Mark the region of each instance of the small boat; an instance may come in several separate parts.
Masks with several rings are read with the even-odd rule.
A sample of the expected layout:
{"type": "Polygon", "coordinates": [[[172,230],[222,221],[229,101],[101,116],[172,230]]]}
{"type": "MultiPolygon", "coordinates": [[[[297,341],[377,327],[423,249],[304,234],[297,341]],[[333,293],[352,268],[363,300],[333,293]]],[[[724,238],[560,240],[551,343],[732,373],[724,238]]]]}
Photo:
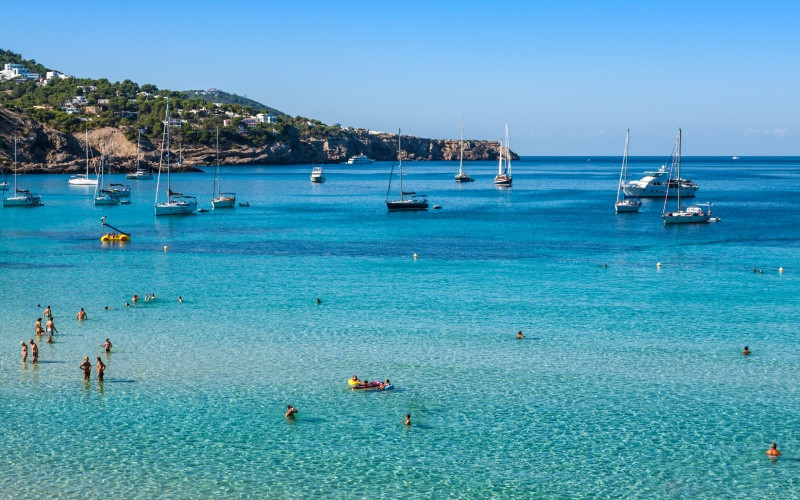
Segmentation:
{"type": "Polygon", "coordinates": [[[202,208],[200,209],[198,209],[198,213],[208,213],[209,211],[208,209],[202,208]]]}
{"type": "Polygon", "coordinates": [[[236,194],[229,192],[221,192],[221,185],[219,163],[219,130],[217,126],[216,145],[216,162],[212,202],[212,208],[216,209],[225,208],[235,208],[236,194]]]}
{"type": "Polygon", "coordinates": [[[241,202],[237,204],[239,205],[237,206],[242,207],[250,207],[250,203],[248,202],[241,203],[241,202]]]}
{"type": "Polygon", "coordinates": [[[734,156],[733,155],[732,160],[738,160],[740,159],[739,156],[734,156]]]}
{"type": "Polygon", "coordinates": [[[141,128],[137,132],[137,169],[135,172],[126,174],[126,179],[131,180],[151,180],[153,177],[152,173],[148,170],[144,170],[140,165],[140,146],[141,128]]]}
{"type": "Polygon", "coordinates": [[[626,140],[620,175],[618,186],[617,197],[615,204],[615,210],[617,213],[626,212],[638,212],[642,203],[638,198],[626,197],[623,188],[626,182],[629,145],[629,128],[626,134],[626,140]]]}
{"type": "Polygon", "coordinates": [[[130,198],[131,189],[130,186],[125,185],[120,183],[109,183],[109,190],[113,193],[119,198],[130,198]]]}
{"type": "Polygon", "coordinates": [[[511,169],[511,165],[510,148],[508,134],[508,127],[506,122],[505,131],[505,144],[501,138],[500,142],[500,148],[499,159],[498,174],[494,179],[494,184],[501,187],[511,187],[513,179],[511,169]]]}
{"type": "Polygon", "coordinates": [[[68,185],[79,186],[96,186],[98,183],[98,179],[97,177],[93,179],[89,178],[89,152],[88,131],[88,127],[86,130],[86,174],[79,174],[71,176],[68,181],[68,185]]]}
{"type": "Polygon", "coordinates": [[[130,235],[126,234],[114,233],[109,233],[104,235],[100,238],[101,242],[130,242],[130,235]]]}
{"type": "Polygon", "coordinates": [[[358,164],[370,164],[375,162],[362,153],[356,156],[354,156],[347,160],[346,164],[351,164],[349,165],[358,164]]]}
{"type": "Polygon", "coordinates": [[[391,183],[393,175],[394,162],[392,165],[392,171],[390,174],[390,180],[385,203],[387,207],[388,211],[418,211],[429,210],[427,196],[410,191],[409,192],[403,191],[402,178],[402,160],[401,137],[400,130],[398,130],[398,164],[400,184],[400,199],[389,200],[389,195],[391,191],[391,183]]]}
{"type": "Polygon", "coordinates": [[[193,214],[197,207],[197,202],[196,197],[172,191],[171,188],[170,163],[170,136],[169,113],[169,98],[168,96],[165,117],[164,137],[162,138],[162,146],[161,157],[159,163],[159,169],[154,206],[156,216],[193,214]],[[166,139],[166,151],[167,197],[165,201],[159,202],[160,181],[164,154],[164,138],[166,139]]]}
{"type": "Polygon", "coordinates": [[[433,207],[434,210],[438,210],[442,208],[441,205],[437,204],[436,203],[433,207]]]}
{"type": "Polygon", "coordinates": [[[320,164],[320,166],[315,166],[312,168],[312,172],[310,176],[310,183],[322,183],[326,180],[323,174],[323,168],[320,164]]]}
{"type": "Polygon", "coordinates": [[[102,186],[106,177],[105,170],[105,165],[108,160],[104,149],[101,154],[100,171],[98,178],[98,183],[95,188],[94,201],[94,206],[110,206],[120,204],[120,198],[113,192],[111,190],[110,186],[103,188],[102,186]]]}
{"type": "MultiPolygon", "coordinates": [[[[672,212],[666,212],[666,208],[669,196],[669,189],[665,197],[664,207],[662,211],[662,217],[665,224],[705,223],[710,221],[712,214],[710,203],[698,204],[688,206],[682,210],[681,203],[681,192],[678,188],[677,199],[677,209],[672,212]],[[707,211],[702,210],[704,205],[707,209],[707,211]]],[[[681,170],[681,129],[678,130],[675,149],[673,155],[672,166],[677,168],[677,176],[680,180],[681,170]]],[[[672,167],[669,171],[671,175],[672,167]]]]}
{"type": "Polygon", "coordinates": [[[28,207],[42,206],[41,200],[41,196],[32,193],[28,190],[18,188],[17,183],[17,136],[15,132],[14,141],[14,187],[12,196],[3,198],[3,207],[19,206],[28,207]]]}
{"type": "Polygon", "coordinates": [[[473,182],[474,180],[468,174],[463,171],[463,146],[464,124],[464,116],[462,112],[461,136],[460,139],[460,149],[459,172],[455,176],[455,182],[473,182]]]}

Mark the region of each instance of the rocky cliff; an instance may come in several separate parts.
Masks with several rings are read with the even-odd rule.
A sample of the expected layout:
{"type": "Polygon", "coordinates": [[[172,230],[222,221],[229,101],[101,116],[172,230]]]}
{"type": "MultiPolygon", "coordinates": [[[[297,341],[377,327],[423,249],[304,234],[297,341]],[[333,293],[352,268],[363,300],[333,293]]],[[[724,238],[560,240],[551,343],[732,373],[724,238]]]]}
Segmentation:
{"type": "MultiPolygon", "coordinates": [[[[310,164],[315,162],[339,163],[361,153],[380,161],[391,161],[397,157],[397,136],[393,134],[371,134],[365,131],[343,131],[339,134],[323,137],[313,135],[280,137],[265,146],[249,145],[244,131],[240,142],[221,143],[221,160],[226,165],[310,164]]],[[[34,173],[71,173],[84,171],[86,167],[85,134],[70,135],[34,121],[25,116],[0,107],[0,169],[7,173],[13,164],[13,133],[18,133],[17,159],[19,172],[34,173]]],[[[111,149],[114,170],[133,171],[136,167],[136,142],[128,141],[120,128],[106,127],[89,131],[89,142],[92,171],[98,163],[101,151],[111,149]]],[[[457,161],[459,156],[459,141],[421,138],[403,136],[403,159],[411,161],[457,161]]],[[[185,144],[183,148],[184,170],[195,170],[194,165],[209,165],[215,162],[215,148],[201,144],[185,144]]],[[[468,140],[465,144],[464,160],[497,160],[499,152],[499,144],[495,142],[468,140]]],[[[151,168],[159,164],[160,144],[143,137],[141,143],[141,161],[151,168]]],[[[517,159],[517,155],[512,152],[512,158],[517,159]]]]}

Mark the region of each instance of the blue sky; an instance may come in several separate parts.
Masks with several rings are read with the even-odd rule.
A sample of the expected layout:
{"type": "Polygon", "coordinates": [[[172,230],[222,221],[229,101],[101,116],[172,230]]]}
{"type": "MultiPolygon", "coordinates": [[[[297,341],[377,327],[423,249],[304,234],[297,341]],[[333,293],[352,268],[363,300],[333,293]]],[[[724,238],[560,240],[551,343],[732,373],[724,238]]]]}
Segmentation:
{"type": "Polygon", "coordinates": [[[800,1],[637,1],[421,2],[416,1],[198,2],[36,2],[8,2],[2,8],[1,46],[69,74],[157,84],[160,88],[191,89],[215,87],[247,96],[291,114],[355,126],[441,138],[458,138],[461,112],[465,114],[467,137],[497,140],[502,135],[505,120],[509,122],[512,149],[524,155],[620,155],[626,128],[631,128],[631,155],[670,155],[676,128],[683,127],[683,150],[686,155],[800,155],[800,66],[798,62],[800,1]]]}

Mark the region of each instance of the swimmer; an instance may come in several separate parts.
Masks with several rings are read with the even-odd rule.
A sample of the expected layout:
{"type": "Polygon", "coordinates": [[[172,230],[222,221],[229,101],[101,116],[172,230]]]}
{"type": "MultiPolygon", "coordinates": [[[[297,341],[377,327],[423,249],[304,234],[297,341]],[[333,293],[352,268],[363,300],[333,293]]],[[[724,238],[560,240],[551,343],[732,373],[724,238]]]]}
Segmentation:
{"type": "Polygon", "coordinates": [[[45,333],[41,323],[42,319],[43,318],[37,318],[37,320],[35,324],[35,335],[39,336],[45,333]]]}
{"type": "Polygon", "coordinates": [[[109,339],[110,338],[107,338],[102,346],[103,347],[104,347],[106,352],[109,353],[112,347],[112,344],[109,339]]]}
{"type": "Polygon", "coordinates": [[[52,314],[50,305],[48,305],[44,311],[43,314],[44,317],[52,318],[52,314]]]}
{"type": "Polygon", "coordinates": [[[92,367],[88,357],[89,356],[85,357],[83,362],[79,367],[84,373],[84,379],[85,379],[89,380],[92,367]]]}
{"type": "Polygon", "coordinates": [[[518,331],[517,335],[516,336],[517,339],[524,339],[525,337],[522,332],[523,331],[518,331]]]}
{"type": "Polygon", "coordinates": [[[98,378],[98,380],[103,380],[104,372],[105,368],[106,370],[106,365],[102,362],[100,357],[96,358],[97,363],[96,367],[98,378]]]}
{"type": "Polygon", "coordinates": [[[79,321],[83,321],[88,319],[88,316],[84,310],[84,308],[81,308],[79,312],[77,313],[76,318],[79,321]]]}
{"type": "Polygon", "coordinates": [[[130,303],[126,302],[125,305],[126,308],[129,308],[130,307],[130,303]]]}
{"type": "Polygon", "coordinates": [[[55,333],[59,333],[57,329],[54,324],[52,317],[51,316],[46,324],[46,333],[50,336],[52,336],[54,332],[55,333]]]}
{"type": "Polygon", "coordinates": [[[21,345],[22,353],[22,363],[26,363],[28,355],[28,347],[23,340],[20,344],[21,345]]]}
{"type": "Polygon", "coordinates": [[[410,414],[406,414],[405,416],[405,420],[404,424],[406,427],[410,427],[411,423],[410,416],[410,414]]]}
{"type": "Polygon", "coordinates": [[[321,299],[317,298],[316,299],[316,304],[319,305],[322,303],[321,299]]]}
{"type": "Polygon", "coordinates": [[[153,300],[157,299],[156,298],[156,295],[153,293],[150,294],[150,299],[153,300]]]}
{"type": "Polygon", "coordinates": [[[132,298],[132,302],[138,302],[139,298],[138,294],[134,294],[132,298]]]}
{"type": "Polygon", "coordinates": [[[37,363],[39,354],[39,350],[33,339],[30,339],[29,343],[31,347],[32,361],[32,363],[37,363]]]}
{"type": "Polygon", "coordinates": [[[780,451],[777,449],[777,445],[776,442],[773,442],[770,449],[767,450],[766,453],[769,456],[777,456],[781,455],[780,451]]]}
{"type": "Polygon", "coordinates": [[[749,346],[744,346],[744,348],[741,353],[746,356],[750,354],[751,354],[751,352],[748,347],[749,346]]]}
{"type": "Polygon", "coordinates": [[[290,404],[289,404],[286,411],[285,416],[288,419],[294,419],[296,414],[298,413],[298,410],[290,404]]]}
{"type": "Polygon", "coordinates": [[[106,311],[111,310],[113,309],[109,306],[105,306],[105,308],[104,308],[106,311]]]}
{"type": "Polygon", "coordinates": [[[178,302],[181,303],[183,302],[182,296],[179,296],[178,298],[178,302]]]}

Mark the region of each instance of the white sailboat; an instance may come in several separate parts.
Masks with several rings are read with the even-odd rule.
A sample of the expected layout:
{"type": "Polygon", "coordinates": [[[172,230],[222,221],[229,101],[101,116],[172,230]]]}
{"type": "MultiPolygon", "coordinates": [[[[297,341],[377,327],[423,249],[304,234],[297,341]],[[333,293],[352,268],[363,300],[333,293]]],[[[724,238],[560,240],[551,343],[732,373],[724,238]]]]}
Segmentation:
{"type": "Polygon", "coordinates": [[[624,212],[638,212],[642,203],[640,199],[632,197],[627,197],[624,192],[624,187],[627,181],[627,172],[629,145],[629,128],[626,133],[626,140],[620,175],[618,186],[617,196],[615,204],[615,210],[617,213],[624,212]]]}
{"type": "MultiPolygon", "coordinates": [[[[704,223],[712,219],[711,204],[709,203],[691,205],[682,210],[681,203],[681,189],[677,188],[677,209],[673,212],[666,212],[666,207],[669,197],[669,186],[665,198],[664,207],[662,211],[662,217],[665,224],[704,223]],[[703,211],[703,207],[706,207],[707,211],[703,211]]],[[[681,129],[678,129],[675,150],[673,155],[672,168],[677,167],[677,178],[681,179],[681,129]]]]}
{"type": "Polygon", "coordinates": [[[137,129],[137,170],[133,173],[129,173],[126,175],[126,179],[133,180],[149,180],[153,178],[152,173],[148,170],[143,170],[140,165],[140,151],[141,133],[141,129],[137,129]]]}
{"type": "Polygon", "coordinates": [[[511,187],[513,178],[512,177],[511,165],[510,146],[509,141],[508,126],[506,121],[505,128],[505,144],[501,138],[500,145],[498,173],[494,180],[494,184],[498,186],[507,187],[511,187]]]}
{"type": "Polygon", "coordinates": [[[103,206],[116,205],[120,203],[120,198],[110,190],[108,186],[103,187],[106,180],[105,167],[108,161],[108,156],[106,155],[105,146],[101,153],[100,170],[98,179],[98,183],[95,189],[94,202],[94,206],[103,206]]]}
{"type": "Polygon", "coordinates": [[[216,142],[216,166],[215,171],[213,192],[212,205],[213,209],[224,208],[234,208],[237,194],[229,192],[221,192],[221,185],[219,173],[219,129],[217,126],[216,133],[217,131],[216,142]]]}
{"type": "Polygon", "coordinates": [[[3,198],[3,207],[18,206],[30,207],[42,205],[41,200],[41,196],[33,194],[29,190],[19,189],[17,185],[17,136],[15,132],[14,141],[14,179],[12,196],[3,198]]]}
{"type": "Polygon", "coordinates": [[[89,152],[88,131],[88,127],[86,130],[86,174],[78,174],[71,176],[68,181],[68,185],[79,186],[97,186],[98,182],[98,178],[96,177],[93,179],[89,178],[89,152]]]}
{"type": "Polygon", "coordinates": [[[167,98],[167,104],[164,123],[165,128],[162,137],[162,146],[161,155],[159,163],[159,170],[154,207],[156,216],[167,215],[174,215],[191,214],[197,209],[197,202],[196,197],[182,194],[171,190],[170,162],[170,133],[169,110],[169,98],[167,98]],[[161,174],[164,155],[164,146],[166,142],[167,197],[165,201],[159,202],[160,185],[161,174]]]}
{"type": "Polygon", "coordinates": [[[391,186],[393,174],[393,165],[386,197],[386,203],[388,211],[417,211],[428,210],[428,203],[426,195],[422,194],[417,195],[415,192],[407,192],[403,191],[402,176],[402,159],[401,136],[400,130],[398,130],[398,155],[400,191],[400,199],[389,200],[389,195],[391,191],[391,186]]]}
{"type": "Polygon", "coordinates": [[[460,149],[459,172],[455,176],[455,182],[473,182],[474,180],[467,174],[463,170],[463,153],[464,149],[463,147],[464,125],[464,116],[462,112],[461,134],[460,139],[460,149]]]}

